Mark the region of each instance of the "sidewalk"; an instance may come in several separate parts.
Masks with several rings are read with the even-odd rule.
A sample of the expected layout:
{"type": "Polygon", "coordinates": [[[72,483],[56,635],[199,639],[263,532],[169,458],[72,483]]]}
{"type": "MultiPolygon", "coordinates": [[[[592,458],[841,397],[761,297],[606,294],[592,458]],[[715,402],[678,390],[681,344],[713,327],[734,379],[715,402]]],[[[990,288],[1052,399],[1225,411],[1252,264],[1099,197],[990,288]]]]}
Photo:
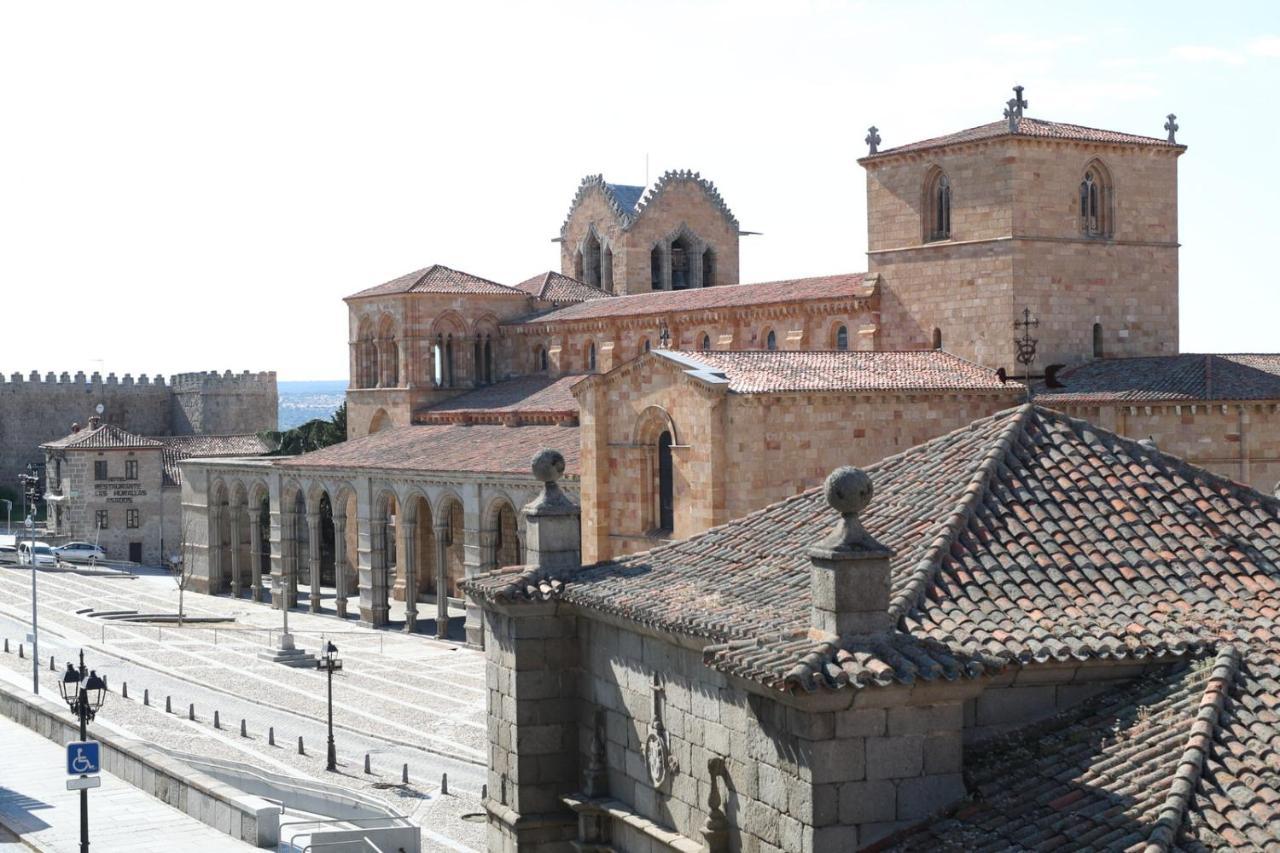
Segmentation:
{"type": "MultiPolygon", "coordinates": [[[[0,764],[0,826],[16,834],[37,850],[74,853],[79,849],[79,792],[65,790],[65,748],[7,719],[0,719],[0,740],[5,746],[5,759],[0,764]]],[[[244,851],[256,849],[224,834],[167,805],[110,774],[102,773],[102,787],[89,790],[90,847],[94,853],[145,853],[171,851],[179,839],[181,849],[192,851],[244,851]]],[[[0,829],[0,851],[7,850],[5,833],[0,829]]]]}

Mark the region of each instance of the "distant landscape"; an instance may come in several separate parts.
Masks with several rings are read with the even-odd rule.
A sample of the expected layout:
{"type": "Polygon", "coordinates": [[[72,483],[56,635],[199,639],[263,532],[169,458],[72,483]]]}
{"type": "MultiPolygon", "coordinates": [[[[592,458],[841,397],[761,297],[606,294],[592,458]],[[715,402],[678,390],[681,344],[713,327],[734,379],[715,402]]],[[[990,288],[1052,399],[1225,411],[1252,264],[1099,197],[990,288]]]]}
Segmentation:
{"type": "Polygon", "coordinates": [[[279,429],[283,431],[317,418],[328,419],[344,401],[347,380],[325,380],[321,381],[277,381],[279,429]]]}

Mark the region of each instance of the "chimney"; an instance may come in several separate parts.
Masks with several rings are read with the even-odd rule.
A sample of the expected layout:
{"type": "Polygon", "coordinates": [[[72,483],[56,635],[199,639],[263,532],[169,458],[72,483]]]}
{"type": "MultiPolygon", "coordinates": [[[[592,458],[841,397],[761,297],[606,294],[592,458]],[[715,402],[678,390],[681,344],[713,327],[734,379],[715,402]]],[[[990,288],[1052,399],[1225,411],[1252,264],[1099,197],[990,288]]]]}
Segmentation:
{"type": "Polygon", "coordinates": [[[97,429],[100,425],[101,420],[99,416],[95,415],[91,415],[88,420],[88,427],[90,430],[97,429]]]}
{"type": "Polygon", "coordinates": [[[563,474],[565,466],[563,455],[554,449],[543,449],[533,457],[531,467],[533,475],[543,483],[543,490],[537,498],[524,506],[522,511],[526,519],[526,565],[547,570],[577,569],[581,564],[580,525],[580,508],[562,491],[557,482],[563,474]]]}
{"type": "Polygon", "coordinates": [[[841,636],[889,631],[893,626],[888,610],[890,595],[890,562],[893,552],[876,541],[863,527],[857,518],[870,503],[873,492],[872,481],[864,471],[856,467],[846,466],[833,470],[825,481],[824,490],[828,504],[841,515],[841,520],[828,536],[809,548],[807,552],[812,565],[811,580],[812,601],[811,622],[813,631],[841,636]]]}

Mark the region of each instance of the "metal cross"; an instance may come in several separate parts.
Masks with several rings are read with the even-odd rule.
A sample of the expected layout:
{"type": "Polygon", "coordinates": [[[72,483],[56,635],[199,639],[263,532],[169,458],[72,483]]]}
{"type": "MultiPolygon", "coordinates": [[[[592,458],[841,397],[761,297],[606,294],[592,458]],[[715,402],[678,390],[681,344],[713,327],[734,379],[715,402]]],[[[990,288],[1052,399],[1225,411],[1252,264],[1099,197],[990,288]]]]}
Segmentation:
{"type": "Polygon", "coordinates": [[[1015,100],[1011,99],[1007,102],[1007,106],[1003,113],[1004,118],[1008,119],[1008,128],[1010,133],[1017,133],[1018,129],[1018,113],[1014,106],[1015,100]]]}
{"type": "Polygon", "coordinates": [[[881,140],[877,127],[873,125],[869,128],[868,133],[864,140],[869,146],[869,154],[876,154],[881,140]]]}
{"type": "Polygon", "coordinates": [[[1171,113],[1167,117],[1167,121],[1164,126],[1164,128],[1168,133],[1168,143],[1176,143],[1175,135],[1180,126],[1176,122],[1176,115],[1171,113]]]}
{"type": "Polygon", "coordinates": [[[1016,114],[1019,118],[1023,116],[1023,110],[1030,105],[1022,96],[1024,89],[1023,85],[1016,85],[1012,88],[1015,93],[1015,98],[1009,102],[1011,108],[1015,110],[1016,114]]]}
{"type": "Polygon", "coordinates": [[[660,347],[664,349],[668,348],[671,338],[669,330],[665,321],[662,321],[659,336],[660,347]]]}
{"type": "Polygon", "coordinates": [[[1025,367],[1031,363],[1035,357],[1038,339],[1030,337],[1030,330],[1039,326],[1039,320],[1031,317],[1029,308],[1024,308],[1024,316],[1021,321],[1017,321],[1013,324],[1015,329],[1022,329],[1022,337],[1013,339],[1017,350],[1016,357],[1017,361],[1025,367]]]}

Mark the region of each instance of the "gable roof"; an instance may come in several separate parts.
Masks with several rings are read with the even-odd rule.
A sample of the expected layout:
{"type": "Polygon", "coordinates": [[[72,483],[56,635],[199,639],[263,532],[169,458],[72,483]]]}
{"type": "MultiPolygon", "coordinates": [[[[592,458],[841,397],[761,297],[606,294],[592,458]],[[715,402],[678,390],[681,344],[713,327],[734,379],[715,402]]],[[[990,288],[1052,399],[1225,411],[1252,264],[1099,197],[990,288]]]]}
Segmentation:
{"type": "Polygon", "coordinates": [[[383,284],[368,288],[345,298],[349,299],[407,293],[456,293],[479,294],[524,295],[522,291],[438,264],[406,274],[383,284]]]}
{"type": "Polygon", "coordinates": [[[844,274],[750,284],[742,284],[671,291],[664,291],[618,296],[603,300],[593,300],[510,321],[508,325],[546,323],[665,314],[679,312],[685,314],[696,311],[800,301],[868,298],[873,295],[878,277],[863,273],[844,274]]]}
{"type": "Polygon", "coordinates": [[[391,467],[397,471],[515,474],[531,475],[530,466],[533,456],[544,447],[561,451],[566,461],[566,475],[577,476],[580,454],[578,426],[530,425],[514,427],[497,424],[428,424],[395,427],[308,453],[280,459],[277,465],[282,468],[345,469],[379,470],[391,467]]]}
{"type": "Polygon", "coordinates": [[[1011,133],[1008,120],[1001,120],[936,137],[882,150],[859,159],[859,163],[871,162],[898,154],[922,151],[951,145],[1018,136],[1032,138],[1157,147],[1181,151],[1185,146],[1158,138],[1027,117],[1017,118],[1017,133],[1011,133]]]}
{"type": "Polygon", "coordinates": [[[414,416],[414,423],[450,423],[462,420],[474,423],[484,421],[500,423],[510,415],[556,419],[576,418],[580,408],[570,389],[584,378],[581,374],[556,377],[534,375],[504,381],[476,389],[416,412],[414,416]]]}
{"type": "Polygon", "coordinates": [[[727,384],[729,391],[740,394],[843,391],[1005,391],[1013,394],[1023,389],[1019,383],[1002,383],[995,372],[944,351],[710,351],[685,352],[659,349],[652,351],[655,357],[667,359],[688,367],[691,375],[727,384]]]}
{"type": "Polygon", "coordinates": [[[1049,405],[1057,403],[1120,402],[1175,402],[1258,400],[1280,400],[1280,354],[1181,354],[1166,356],[1102,359],[1081,363],[1059,373],[1058,377],[1064,388],[1039,388],[1037,398],[1049,405]]]}
{"type": "Polygon", "coordinates": [[[159,448],[163,445],[160,441],[132,433],[112,424],[101,423],[96,427],[86,427],[61,438],[42,444],[42,448],[69,449],[136,449],[159,448]]]}
{"type": "Polygon", "coordinates": [[[721,196],[714,183],[702,178],[700,173],[688,170],[670,170],[662,174],[650,189],[641,186],[607,183],[601,174],[588,175],[581,182],[575,195],[560,232],[564,236],[576,210],[588,193],[598,190],[624,231],[630,228],[664,192],[671,185],[682,182],[690,182],[697,185],[734,230],[738,228],[738,221],[721,196]]]}
{"type": "Polygon", "coordinates": [[[612,294],[565,275],[551,271],[532,277],[514,287],[538,299],[559,304],[576,303],[594,299],[610,298],[612,294]]]}
{"type": "Polygon", "coordinates": [[[560,588],[547,590],[542,575],[498,573],[474,579],[470,587],[481,597],[515,599],[547,596],[710,642],[703,654],[708,666],[781,690],[805,691],[954,678],[993,672],[1015,663],[1181,655],[1227,636],[1280,642],[1274,615],[1280,583],[1280,501],[1089,424],[1041,407],[1024,406],[993,415],[869,467],[877,494],[860,520],[879,541],[893,549],[891,614],[896,629],[883,635],[823,640],[810,636],[810,564],[805,550],[832,529],[836,517],[817,488],[679,542],[555,576],[560,588]]]}
{"type": "Polygon", "coordinates": [[[190,458],[209,458],[261,456],[276,449],[275,444],[253,433],[246,434],[171,436],[164,436],[157,439],[163,446],[162,454],[164,485],[180,485],[182,481],[180,462],[190,458]]]}

